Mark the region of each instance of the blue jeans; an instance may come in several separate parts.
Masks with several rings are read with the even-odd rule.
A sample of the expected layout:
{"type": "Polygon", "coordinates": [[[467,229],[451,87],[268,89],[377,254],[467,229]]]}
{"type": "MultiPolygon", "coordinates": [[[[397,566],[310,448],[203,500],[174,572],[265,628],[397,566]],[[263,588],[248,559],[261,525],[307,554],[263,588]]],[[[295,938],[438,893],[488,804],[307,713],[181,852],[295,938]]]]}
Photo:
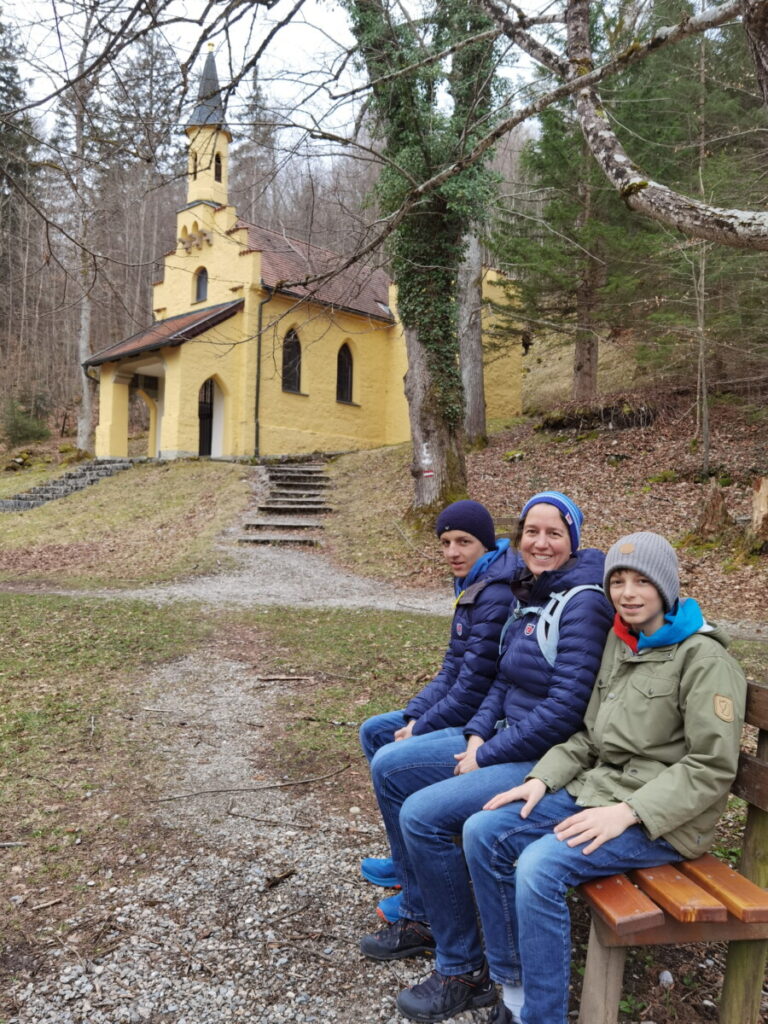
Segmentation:
{"type": "Polygon", "coordinates": [[[429,922],[437,942],[436,967],[442,974],[458,974],[473,970],[483,963],[484,957],[468,870],[462,850],[457,841],[466,820],[482,808],[491,797],[522,782],[534,761],[489,765],[459,776],[452,775],[409,796],[403,805],[400,815],[400,828],[407,854],[405,862],[407,870],[401,881],[403,885],[402,917],[429,922]]]}
{"type": "Polygon", "coordinates": [[[364,754],[369,763],[377,751],[386,744],[394,741],[394,733],[408,722],[403,711],[393,711],[369,717],[361,726],[359,732],[359,739],[364,754]]]}
{"type": "MultiPolygon", "coordinates": [[[[399,823],[400,810],[405,799],[422,788],[452,776],[456,762],[453,755],[466,750],[466,742],[461,727],[437,730],[398,741],[392,741],[394,731],[406,722],[402,712],[391,712],[368,719],[360,728],[360,741],[364,752],[370,761],[372,783],[387,834],[396,877],[402,883],[404,900],[415,884],[403,841],[399,823]]],[[[421,898],[415,893],[417,907],[421,898]]]]}
{"type": "Polygon", "coordinates": [[[484,958],[468,883],[471,878],[485,938],[485,952],[493,979],[501,983],[523,983],[525,999],[521,1017],[523,1024],[566,1024],[571,954],[570,918],[565,896],[568,888],[595,877],[601,877],[631,869],[678,861],[682,856],[663,839],[650,840],[641,826],[633,826],[586,857],[582,846],[572,847],[554,837],[553,826],[580,809],[566,790],[545,794],[526,820],[520,817],[521,803],[510,804],[493,811],[474,810],[464,815],[463,855],[453,841],[458,819],[471,801],[460,789],[472,790],[480,807],[490,795],[520,783],[530,769],[531,764],[492,766],[417,793],[403,808],[403,832],[426,899],[425,908],[437,942],[437,968],[441,973],[456,974],[477,968],[484,958]],[[505,770],[518,778],[488,787],[482,776],[500,783],[505,770]]]}

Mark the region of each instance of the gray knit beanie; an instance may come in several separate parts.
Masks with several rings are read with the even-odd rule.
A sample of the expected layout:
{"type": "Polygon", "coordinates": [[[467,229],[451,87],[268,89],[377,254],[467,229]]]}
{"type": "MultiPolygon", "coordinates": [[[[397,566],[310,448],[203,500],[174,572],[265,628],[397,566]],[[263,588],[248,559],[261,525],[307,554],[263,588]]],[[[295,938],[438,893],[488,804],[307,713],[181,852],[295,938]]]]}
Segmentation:
{"type": "Polygon", "coordinates": [[[620,538],[610,549],[606,557],[604,572],[604,590],[609,595],[609,582],[611,574],[618,569],[631,569],[648,578],[657,588],[668,612],[673,608],[679,597],[679,567],[676,552],[666,539],[654,532],[638,532],[620,538]]]}

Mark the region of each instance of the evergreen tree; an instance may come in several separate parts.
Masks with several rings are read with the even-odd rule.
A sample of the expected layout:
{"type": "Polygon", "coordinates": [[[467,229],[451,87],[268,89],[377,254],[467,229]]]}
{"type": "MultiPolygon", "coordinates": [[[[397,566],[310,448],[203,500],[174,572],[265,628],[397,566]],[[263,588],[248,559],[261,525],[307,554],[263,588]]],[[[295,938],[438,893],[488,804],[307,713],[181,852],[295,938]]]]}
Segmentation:
{"type": "MultiPolygon", "coordinates": [[[[685,240],[655,222],[630,214],[585,150],[580,128],[569,107],[551,107],[540,117],[541,131],[523,156],[533,196],[508,209],[493,239],[501,264],[518,278],[512,306],[531,325],[576,340],[573,395],[576,400],[594,398],[597,391],[596,358],[598,341],[632,332],[640,360],[690,378],[700,348],[703,313],[709,353],[722,353],[733,340],[734,331],[758,344],[761,335],[760,308],[765,301],[765,254],[743,252],[685,240]],[[702,279],[700,257],[706,252],[706,275],[702,279]]],[[[726,194],[733,207],[755,204],[761,187],[760,126],[765,116],[755,95],[744,88],[749,67],[742,38],[724,29],[714,40],[690,39],[629,71],[603,89],[603,101],[614,128],[643,166],[649,166],[674,188],[705,199],[726,194]],[[740,60],[743,73],[734,77],[733,70],[740,60]]],[[[644,32],[673,20],[669,7],[659,3],[644,32]]],[[[604,23],[601,38],[621,44],[621,25],[604,23]]]]}

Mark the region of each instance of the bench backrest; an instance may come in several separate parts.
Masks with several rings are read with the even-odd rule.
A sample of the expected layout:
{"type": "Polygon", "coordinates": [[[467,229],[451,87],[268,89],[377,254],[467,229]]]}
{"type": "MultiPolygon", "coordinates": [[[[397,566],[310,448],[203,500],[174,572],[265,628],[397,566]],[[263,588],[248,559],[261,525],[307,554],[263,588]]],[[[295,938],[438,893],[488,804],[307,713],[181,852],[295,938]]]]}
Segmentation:
{"type": "Polygon", "coordinates": [[[768,684],[749,680],[745,721],[758,729],[757,748],[754,754],[743,751],[740,756],[739,769],[731,791],[749,804],[739,869],[744,875],[761,887],[768,887],[768,684]]]}

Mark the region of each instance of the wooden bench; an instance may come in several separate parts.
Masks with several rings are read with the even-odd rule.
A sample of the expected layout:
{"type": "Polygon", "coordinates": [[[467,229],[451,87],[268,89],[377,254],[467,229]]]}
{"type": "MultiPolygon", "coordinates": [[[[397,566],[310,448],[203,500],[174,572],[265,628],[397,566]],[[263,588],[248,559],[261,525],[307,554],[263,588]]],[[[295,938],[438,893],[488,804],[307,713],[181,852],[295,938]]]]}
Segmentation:
{"type": "Polygon", "coordinates": [[[617,1024],[626,947],[724,940],[729,944],[719,1011],[719,1024],[761,1024],[760,1008],[768,944],[768,807],[768,685],[749,682],[746,721],[758,729],[757,753],[741,752],[738,775],[731,791],[749,804],[738,872],[709,854],[695,860],[598,879],[580,886],[578,890],[589,905],[592,918],[578,1024],[617,1024]]]}

